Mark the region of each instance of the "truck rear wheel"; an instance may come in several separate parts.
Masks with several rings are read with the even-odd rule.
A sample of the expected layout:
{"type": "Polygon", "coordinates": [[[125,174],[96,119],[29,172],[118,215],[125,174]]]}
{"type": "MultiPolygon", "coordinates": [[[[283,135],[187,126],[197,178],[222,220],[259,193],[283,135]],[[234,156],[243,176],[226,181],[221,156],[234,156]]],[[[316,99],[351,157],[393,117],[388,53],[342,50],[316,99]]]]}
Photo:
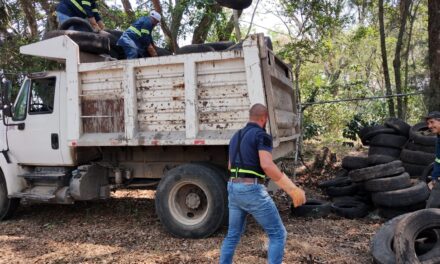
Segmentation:
{"type": "Polygon", "coordinates": [[[19,199],[15,198],[10,199],[8,196],[7,188],[5,179],[4,175],[2,171],[0,171],[0,221],[9,219],[13,214],[17,208],[19,204],[19,199]]]}
{"type": "Polygon", "coordinates": [[[160,183],[156,191],[156,198],[155,202],[157,215],[167,231],[176,236],[187,238],[204,238],[214,233],[222,224],[225,214],[227,214],[227,194],[225,182],[217,172],[203,165],[197,164],[185,164],[168,171],[160,183]]]}

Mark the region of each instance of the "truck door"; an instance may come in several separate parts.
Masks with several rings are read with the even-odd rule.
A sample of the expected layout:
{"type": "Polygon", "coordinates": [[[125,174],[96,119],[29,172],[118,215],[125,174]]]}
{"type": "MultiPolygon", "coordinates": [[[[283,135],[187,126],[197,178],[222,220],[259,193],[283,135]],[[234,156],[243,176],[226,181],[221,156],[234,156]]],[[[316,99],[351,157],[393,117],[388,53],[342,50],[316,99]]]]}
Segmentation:
{"type": "Polygon", "coordinates": [[[63,162],[59,144],[60,119],[59,90],[59,74],[37,78],[27,79],[23,85],[14,104],[12,121],[9,117],[9,123],[21,124],[17,126],[8,126],[6,135],[11,157],[17,163],[33,165],[62,165],[63,162]]]}

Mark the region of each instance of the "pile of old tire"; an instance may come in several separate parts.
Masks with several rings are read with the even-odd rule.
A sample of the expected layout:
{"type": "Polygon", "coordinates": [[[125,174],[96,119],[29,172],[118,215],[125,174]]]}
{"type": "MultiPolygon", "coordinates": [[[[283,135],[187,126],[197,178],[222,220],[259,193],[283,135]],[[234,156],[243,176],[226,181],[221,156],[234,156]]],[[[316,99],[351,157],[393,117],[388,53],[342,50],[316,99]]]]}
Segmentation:
{"type": "Polygon", "coordinates": [[[331,203],[329,202],[316,199],[307,199],[306,203],[303,205],[296,208],[292,206],[291,208],[291,212],[293,216],[299,217],[320,218],[328,216],[331,212],[331,203]]]}
{"type": "Polygon", "coordinates": [[[373,203],[378,207],[378,212],[381,217],[387,218],[391,218],[398,215],[420,209],[425,207],[425,203],[429,195],[429,190],[426,182],[415,179],[410,179],[408,172],[407,174],[400,159],[389,163],[382,164],[350,171],[349,176],[354,183],[361,184],[366,192],[370,192],[373,203]]]}
{"type": "Polygon", "coordinates": [[[369,210],[369,198],[365,196],[365,193],[362,189],[360,185],[353,182],[348,176],[348,171],[344,169],[337,173],[336,177],[332,179],[320,182],[318,185],[319,188],[323,189],[328,196],[332,198],[332,202],[330,205],[331,211],[337,215],[347,218],[351,219],[356,218],[361,218],[367,215],[369,210]]]}
{"type": "Polygon", "coordinates": [[[424,209],[412,213],[408,213],[397,217],[390,220],[383,225],[373,237],[371,245],[371,253],[373,257],[374,263],[381,264],[408,263],[440,263],[440,209],[424,209]]]}
{"type": "Polygon", "coordinates": [[[401,153],[400,158],[402,161],[406,171],[413,177],[417,177],[421,176],[426,169],[435,159],[435,152],[436,136],[430,132],[427,126],[426,122],[421,122],[411,127],[409,134],[409,140],[405,145],[401,153]]]}
{"type": "Polygon", "coordinates": [[[399,118],[389,118],[385,120],[384,125],[379,125],[362,128],[359,133],[359,136],[364,146],[369,146],[368,155],[370,158],[370,164],[379,164],[388,162],[399,159],[402,148],[408,140],[411,126],[399,118]]]}

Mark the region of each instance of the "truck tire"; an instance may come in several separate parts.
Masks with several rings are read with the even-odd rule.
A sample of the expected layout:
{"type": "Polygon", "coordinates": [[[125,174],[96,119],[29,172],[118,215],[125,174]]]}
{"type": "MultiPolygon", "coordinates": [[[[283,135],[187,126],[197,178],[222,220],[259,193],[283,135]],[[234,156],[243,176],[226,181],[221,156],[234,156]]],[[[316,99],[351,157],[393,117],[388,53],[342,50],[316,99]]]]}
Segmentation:
{"type": "Polygon", "coordinates": [[[162,48],[158,47],[157,46],[156,51],[159,57],[160,56],[169,56],[174,54],[169,50],[164,48],[162,48]]]}
{"type": "Polygon", "coordinates": [[[305,217],[320,218],[328,216],[331,212],[331,205],[329,202],[312,199],[309,199],[305,204],[296,208],[292,206],[291,211],[294,216],[305,217]]]}
{"type": "Polygon", "coordinates": [[[357,218],[361,218],[365,217],[368,213],[368,207],[365,203],[357,201],[340,201],[332,203],[331,208],[332,206],[332,212],[340,216],[351,219],[357,218]]]}
{"type": "Polygon", "coordinates": [[[419,179],[422,181],[427,182],[431,181],[432,172],[434,167],[434,163],[432,163],[426,167],[425,168],[422,173],[419,179]]]}
{"type": "Polygon", "coordinates": [[[376,136],[380,134],[397,134],[397,133],[394,129],[386,127],[381,125],[377,125],[377,126],[370,127],[366,127],[366,128],[361,130],[360,134],[362,135],[361,140],[364,143],[369,144],[370,140],[374,138],[376,136]]]}
{"type": "Polygon", "coordinates": [[[110,51],[110,41],[108,37],[104,37],[99,35],[95,33],[75,31],[71,30],[53,30],[55,31],[50,31],[45,34],[43,38],[44,40],[60,36],[65,35],[69,36],[74,42],[78,44],[81,51],[97,54],[108,54],[110,51]]]}
{"type": "Polygon", "coordinates": [[[353,156],[345,156],[342,160],[342,167],[345,169],[350,170],[354,170],[364,168],[369,166],[368,159],[367,157],[353,156]]]}
{"type": "Polygon", "coordinates": [[[99,35],[105,38],[108,38],[110,42],[110,53],[111,57],[121,60],[126,59],[126,57],[123,48],[119,46],[117,46],[117,42],[119,39],[118,37],[113,34],[107,31],[103,30],[98,32],[99,35]]]}
{"type": "Polygon", "coordinates": [[[93,28],[92,27],[88,21],[82,18],[78,17],[72,17],[68,19],[61,24],[58,29],[61,30],[73,30],[85,32],[93,32],[93,28]]]}
{"type": "Polygon", "coordinates": [[[385,134],[379,134],[372,138],[370,142],[370,146],[390,147],[395,148],[401,148],[407,141],[407,137],[401,135],[385,134]]]}
{"type": "Polygon", "coordinates": [[[426,202],[423,201],[423,202],[416,204],[408,206],[400,207],[386,207],[382,206],[378,207],[378,215],[386,219],[391,219],[400,215],[416,211],[422,209],[426,208],[426,202]]]}
{"type": "Polygon", "coordinates": [[[429,196],[430,192],[426,183],[421,181],[413,181],[412,186],[408,188],[398,190],[383,192],[377,192],[372,194],[372,199],[374,203],[381,206],[390,207],[401,207],[408,206],[420,203],[425,201],[429,196]]]}
{"type": "Polygon", "coordinates": [[[428,153],[419,151],[415,151],[406,149],[403,149],[400,156],[400,160],[404,163],[410,163],[420,165],[427,166],[433,162],[434,162],[435,158],[435,154],[433,153],[428,153]]]}
{"type": "Polygon", "coordinates": [[[176,54],[182,54],[199,53],[215,51],[213,48],[207,45],[203,44],[190,44],[192,45],[187,45],[180,48],[176,51],[176,54]]]}
{"type": "Polygon", "coordinates": [[[331,197],[346,196],[348,196],[353,195],[357,193],[359,189],[359,185],[355,183],[352,183],[352,184],[344,186],[332,186],[327,188],[326,191],[327,195],[331,197]]]}
{"type": "Polygon", "coordinates": [[[414,178],[419,178],[423,173],[427,166],[410,163],[403,163],[403,166],[406,172],[408,172],[411,177],[414,178]]]}
{"type": "Polygon", "coordinates": [[[376,179],[368,180],[370,181],[365,182],[365,189],[370,192],[381,192],[397,190],[407,188],[411,186],[411,182],[410,175],[406,172],[396,176],[376,179]]]}
{"type": "Polygon", "coordinates": [[[407,149],[415,151],[419,151],[429,153],[435,153],[435,146],[427,146],[415,143],[411,141],[408,141],[404,148],[407,149]]]}
{"type": "Polygon", "coordinates": [[[399,134],[404,136],[407,138],[409,137],[409,133],[411,126],[401,119],[392,117],[385,120],[385,126],[391,128],[395,129],[399,134]]]}
{"type": "Polygon", "coordinates": [[[232,41],[221,41],[219,42],[206,43],[204,44],[211,47],[216,51],[223,51],[236,44],[232,41]]]}
{"type": "MultiPolygon", "coordinates": [[[[421,263],[421,258],[418,258],[415,248],[415,241],[418,235],[426,230],[440,227],[440,209],[424,209],[415,212],[407,216],[400,220],[395,229],[394,240],[394,250],[396,259],[396,263],[421,263]]],[[[427,252],[430,256],[426,263],[439,263],[440,259],[440,247],[434,247],[431,251],[427,252]]]]}
{"type": "Polygon", "coordinates": [[[338,177],[323,181],[322,181],[318,183],[318,187],[321,188],[338,187],[351,185],[352,182],[350,178],[346,177],[338,177]]]}
{"type": "Polygon", "coordinates": [[[384,177],[396,175],[402,173],[404,170],[401,161],[395,161],[384,164],[374,166],[361,169],[355,170],[349,172],[349,176],[353,182],[360,182],[378,178],[382,178],[384,177]]]}
{"type": "Polygon", "coordinates": [[[222,224],[224,219],[224,215],[227,214],[227,195],[226,186],[224,180],[214,171],[205,166],[198,164],[184,164],[170,170],[166,173],[160,182],[156,191],[156,198],[155,200],[156,212],[165,229],[173,235],[178,237],[189,238],[202,238],[207,237],[214,233],[222,224]]]}
{"type": "Polygon", "coordinates": [[[417,144],[428,146],[435,146],[436,142],[436,136],[430,132],[429,128],[427,126],[426,122],[421,122],[411,127],[410,131],[410,135],[409,137],[411,141],[417,144]]]}
{"type": "Polygon", "coordinates": [[[398,158],[400,157],[401,149],[399,148],[388,147],[374,146],[370,145],[368,152],[368,155],[380,155],[389,156],[391,157],[398,158]]]}
{"type": "Polygon", "coordinates": [[[368,161],[370,166],[378,165],[388,163],[398,159],[397,157],[393,157],[385,155],[375,154],[376,155],[372,155],[368,156],[368,161]]]}
{"type": "Polygon", "coordinates": [[[252,4],[252,0],[216,0],[219,5],[225,7],[226,7],[237,10],[242,10],[248,7],[252,4]]]}
{"type": "Polygon", "coordinates": [[[6,183],[6,181],[3,173],[0,169],[0,221],[2,220],[6,220],[12,217],[18,206],[19,206],[20,200],[16,198],[8,198],[8,193],[6,183]]]}

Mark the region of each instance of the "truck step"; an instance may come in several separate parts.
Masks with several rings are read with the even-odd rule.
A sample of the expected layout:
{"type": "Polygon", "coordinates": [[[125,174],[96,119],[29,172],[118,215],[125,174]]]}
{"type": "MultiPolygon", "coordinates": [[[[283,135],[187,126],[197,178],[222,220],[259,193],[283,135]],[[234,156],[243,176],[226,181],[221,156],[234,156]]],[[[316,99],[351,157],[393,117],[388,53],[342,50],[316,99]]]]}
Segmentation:
{"type": "Polygon", "coordinates": [[[23,178],[27,180],[31,185],[48,184],[53,184],[57,186],[67,186],[71,176],[70,170],[69,172],[66,168],[54,168],[36,167],[33,171],[19,175],[18,176],[23,178]]]}
{"type": "Polygon", "coordinates": [[[73,201],[68,193],[68,187],[46,186],[34,186],[23,191],[9,195],[10,198],[21,198],[27,200],[43,202],[52,203],[68,204],[72,204],[73,201]]]}

